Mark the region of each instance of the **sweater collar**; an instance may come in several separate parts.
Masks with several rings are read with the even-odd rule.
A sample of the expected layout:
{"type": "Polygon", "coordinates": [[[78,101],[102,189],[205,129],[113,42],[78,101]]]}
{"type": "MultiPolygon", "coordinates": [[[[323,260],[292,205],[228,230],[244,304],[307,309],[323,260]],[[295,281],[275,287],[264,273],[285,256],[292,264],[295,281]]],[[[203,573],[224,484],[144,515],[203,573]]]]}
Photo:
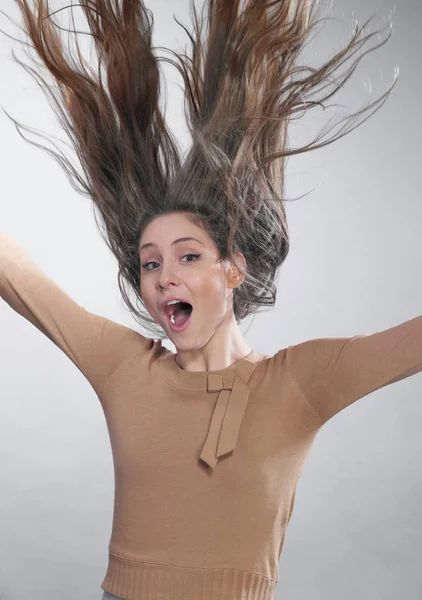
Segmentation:
{"type": "Polygon", "coordinates": [[[175,359],[176,355],[170,351],[159,359],[159,363],[164,377],[171,386],[181,389],[212,392],[219,392],[215,405],[206,440],[199,458],[214,469],[220,457],[234,450],[236,446],[240,427],[248,401],[250,390],[248,383],[257,365],[262,360],[263,355],[254,350],[250,354],[236,361],[227,367],[216,371],[194,372],[181,369],[175,359]]]}

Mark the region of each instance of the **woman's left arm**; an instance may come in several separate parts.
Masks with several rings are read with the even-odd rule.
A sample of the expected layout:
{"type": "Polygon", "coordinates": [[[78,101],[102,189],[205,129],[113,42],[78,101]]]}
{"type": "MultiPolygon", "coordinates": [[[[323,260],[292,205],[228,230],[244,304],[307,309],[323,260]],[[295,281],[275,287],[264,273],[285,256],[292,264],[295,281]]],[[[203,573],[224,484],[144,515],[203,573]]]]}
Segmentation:
{"type": "Polygon", "coordinates": [[[306,399],[319,416],[323,424],[340,411],[354,402],[373,391],[422,371],[422,315],[388,329],[370,334],[359,334],[352,337],[338,338],[321,338],[309,340],[286,349],[285,359],[293,376],[306,399]]]}

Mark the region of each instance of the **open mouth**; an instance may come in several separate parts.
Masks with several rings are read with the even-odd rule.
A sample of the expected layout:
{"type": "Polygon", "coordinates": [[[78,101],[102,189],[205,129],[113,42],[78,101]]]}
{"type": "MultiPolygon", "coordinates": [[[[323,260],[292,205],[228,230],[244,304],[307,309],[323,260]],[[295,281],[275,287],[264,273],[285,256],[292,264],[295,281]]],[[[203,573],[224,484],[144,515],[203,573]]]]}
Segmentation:
{"type": "Polygon", "coordinates": [[[191,304],[182,302],[180,302],[173,304],[169,305],[164,308],[164,313],[169,324],[171,328],[175,331],[181,331],[185,329],[189,324],[191,320],[193,308],[191,304]]]}

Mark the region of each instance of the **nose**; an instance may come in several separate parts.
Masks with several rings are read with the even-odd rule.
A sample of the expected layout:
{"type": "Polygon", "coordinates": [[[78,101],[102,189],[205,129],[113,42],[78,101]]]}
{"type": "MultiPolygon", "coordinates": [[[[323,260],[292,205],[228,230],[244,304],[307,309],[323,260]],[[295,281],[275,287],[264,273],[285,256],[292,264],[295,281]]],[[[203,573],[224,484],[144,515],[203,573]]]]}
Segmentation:
{"type": "Polygon", "coordinates": [[[163,265],[158,276],[157,282],[160,289],[165,288],[172,284],[176,285],[180,285],[180,278],[177,273],[173,266],[170,263],[167,267],[163,265]]]}

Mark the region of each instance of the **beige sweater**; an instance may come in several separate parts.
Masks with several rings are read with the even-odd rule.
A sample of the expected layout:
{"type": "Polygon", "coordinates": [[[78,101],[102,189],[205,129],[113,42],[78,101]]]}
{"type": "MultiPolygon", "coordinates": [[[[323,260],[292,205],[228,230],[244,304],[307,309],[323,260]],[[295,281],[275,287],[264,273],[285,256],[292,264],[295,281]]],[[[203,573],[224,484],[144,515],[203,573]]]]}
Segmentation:
{"type": "Polygon", "coordinates": [[[295,499],[296,486],[316,434],[331,417],[364,395],[422,370],[422,315],[384,331],[351,337],[314,339],[279,350],[276,354],[261,361],[258,351],[217,372],[186,372],[177,365],[174,354],[157,342],[127,327],[85,310],[52,281],[13,240],[4,234],[0,236],[0,294],[10,307],[40,330],[64,352],[88,380],[98,396],[106,418],[114,461],[115,481],[114,513],[107,572],[101,586],[103,590],[128,600],[268,600],[274,598],[278,575],[278,564],[295,499]]]}

